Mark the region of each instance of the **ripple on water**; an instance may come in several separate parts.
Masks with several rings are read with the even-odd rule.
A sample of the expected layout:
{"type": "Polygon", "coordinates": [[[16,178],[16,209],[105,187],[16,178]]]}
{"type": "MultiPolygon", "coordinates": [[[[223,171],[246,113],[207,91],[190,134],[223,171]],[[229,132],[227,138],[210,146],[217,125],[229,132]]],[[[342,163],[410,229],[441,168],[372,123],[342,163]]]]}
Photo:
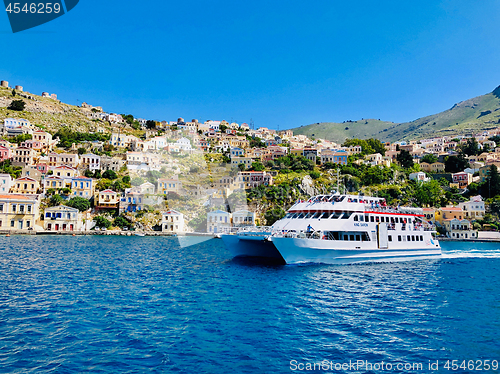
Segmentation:
{"type": "Polygon", "coordinates": [[[500,352],[497,333],[500,329],[500,309],[497,296],[500,290],[500,250],[494,243],[443,243],[444,260],[341,266],[310,265],[286,266],[245,259],[231,259],[219,241],[213,240],[189,247],[180,247],[172,238],[122,237],[14,237],[0,237],[0,362],[2,372],[55,373],[94,371],[104,373],[129,372],[228,372],[288,372],[290,360],[307,361],[330,360],[343,363],[349,360],[423,362],[439,359],[499,358],[500,352]]]}

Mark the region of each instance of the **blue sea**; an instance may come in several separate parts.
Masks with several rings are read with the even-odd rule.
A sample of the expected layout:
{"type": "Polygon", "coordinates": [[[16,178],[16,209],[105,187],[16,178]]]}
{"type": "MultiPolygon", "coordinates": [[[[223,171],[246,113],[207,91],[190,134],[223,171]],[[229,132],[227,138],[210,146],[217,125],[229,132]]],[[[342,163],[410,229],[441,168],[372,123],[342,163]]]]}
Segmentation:
{"type": "Polygon", "coordinates": [[[379,363],[391,364],[393,372],[475,372],[478,365],[486,360],[500,360],[500,243],[471,243],[443,242],[443,259],[397,263],[350,265],[274,265],[246,259],[232,259],[220,240],[215,239],[193,246],[181,247],[175,238],[157,237],[14,236],[0,238],[0,373],[259,373],[326,372],[370,373],[387,372],[379,363]],[[474,360],[473,370],[462,365],[464,361],[474,360]],[[352,367],[353,362],[362,362],[364,366],[352,367]],[[457,370],[450,370],[453,359],[457,370]]]}

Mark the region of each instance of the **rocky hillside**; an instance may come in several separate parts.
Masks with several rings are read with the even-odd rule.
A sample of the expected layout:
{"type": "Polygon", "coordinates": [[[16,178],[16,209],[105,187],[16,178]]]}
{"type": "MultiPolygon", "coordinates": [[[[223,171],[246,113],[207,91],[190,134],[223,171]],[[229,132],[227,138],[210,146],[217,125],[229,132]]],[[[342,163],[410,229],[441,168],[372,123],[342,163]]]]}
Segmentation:
{"type": "Polygon", "coordinates": [[[54,133],[63,126],[69,126],[73,130],[83,132],[91,131],[96,127],[110,128],[109,123],[98,120],[92,120],[87,117],[88,110],[75,106],[63,103],[61,101],[36,95],[26,92],[20,92],[13,96],[11,90],[0,86],[0,120],[11,117],[28,119],[31,123],[54,133]],[[23,100],[25,103],[25,110],[21,112],[7,109],[10,104],[14,100],[23,100]]]}
{"type": "Polygon", "coordinates": [[[471,134],[483,129],[487,129],[500,126],[500,85],[493,92],[455,104],[449,109],[440,113],[428,116],[404,123],[396,123],[370,119],[366,119],[341,123],[334,123],[328,122],[314,124],[293,129],[294,134],[303,134],[331,140],[342,143],[346,138],[377,138],[383,141],[394,141],[408,139],[417,139],[427,137],[431,134],[435,136],[462,134],[471,134]]]}

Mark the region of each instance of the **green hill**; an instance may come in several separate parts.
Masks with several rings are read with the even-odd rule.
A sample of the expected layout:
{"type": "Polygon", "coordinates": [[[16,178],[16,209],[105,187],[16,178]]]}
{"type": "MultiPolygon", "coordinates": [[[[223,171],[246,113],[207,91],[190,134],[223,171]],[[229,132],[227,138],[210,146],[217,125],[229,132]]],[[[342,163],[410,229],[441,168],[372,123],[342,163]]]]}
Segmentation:
{"type": "Polygon", "coordinates": [[[468,134],[500,126],[500,85],[491,93],[473,98],[454,105],[451,109],[432,115],[417,119],[413,121],[399,124],[391,122],[370,119],[337,123],[326,122],[314,124],[293,129],[294,134],[302,134],[330,140],[341,143],[347,138],[377,138],[383,141],[394,141],[408,139],[416,139],[433,136],[468,134]]]}

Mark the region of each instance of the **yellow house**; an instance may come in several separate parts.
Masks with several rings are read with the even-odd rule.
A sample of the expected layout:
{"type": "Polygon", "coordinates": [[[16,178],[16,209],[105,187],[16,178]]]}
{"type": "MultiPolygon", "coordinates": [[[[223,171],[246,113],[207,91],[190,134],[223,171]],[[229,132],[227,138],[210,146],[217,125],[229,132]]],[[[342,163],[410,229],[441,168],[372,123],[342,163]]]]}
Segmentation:
{"type": "Polygon", "coordinates": [[[22,177],[17,179],[16,179],[13,184],[11,189],[12,193],[27,194],[37,194],[40,187],[40,185],[38,181],[30,177],[22,177]]]}
{"type": "Polygon", "coordinates": [[[444,163],[438,162],[434,163],[433,162],[430,166],[431,170],[430,172],[435,173],[441,173],[445,171],[445,167],[444,163]]]}
{"type": "Polygon", "coordinates": [[[11,194],[0,195],[0,229],[4,230],[17,229],[21,230],[26,229],[32,229],[39,215],[39,202],[35,196],[31,196],[11,194]]]}
{"type": "Polygon", "coordinates": [[[92,179],[81,176],[72,179],[71,189],[73,196],[77,196],[89,199],[94,196],[94,184],[92,179]]]}
{"type": "Polygon", "coordinates": [[[169,192],[179,192],[182,188],[182,184],[177,177],[173,177],[175,178],[159,178],[158,181],[158,193],[161,194],[166,194],[169,192]]]}
{"type": "Polygon", "coordinates": [[[96,191],[94,197],[95,207],[103,209],[110,209],[119,208],[119,198],[117,192],[108,189],[101,191],[96,191]]]}
{"type": "Polygon", "coordinates": [[[438,210],[435,214],[435,220],[439,222],[442,226],[444,221],[444,220],[448,220],[455,219],[461,220],[464,219],[464,214],[463,210],[459,207],[443,207],[438,210]]]}

